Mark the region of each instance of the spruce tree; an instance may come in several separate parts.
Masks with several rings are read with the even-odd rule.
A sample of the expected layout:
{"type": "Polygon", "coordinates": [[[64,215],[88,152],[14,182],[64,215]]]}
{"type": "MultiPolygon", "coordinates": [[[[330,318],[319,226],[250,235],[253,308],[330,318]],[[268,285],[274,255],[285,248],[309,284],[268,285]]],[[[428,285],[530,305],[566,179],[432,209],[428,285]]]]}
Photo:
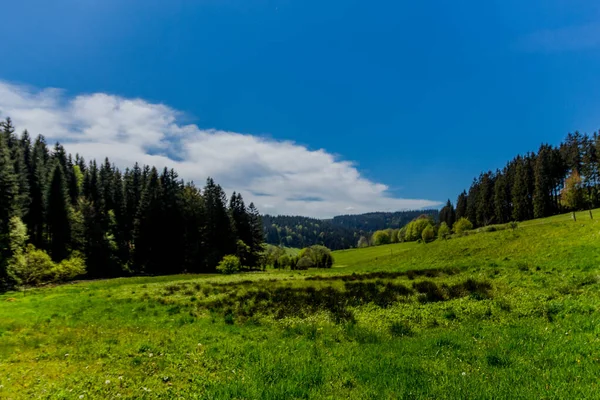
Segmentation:
{"type": "Polygon", "coordinates": [[[485,226],[493,222],[495,216],[494,201],[494,184],[495,178],[492,172],[487,172],[480,176],[477,196],[476,222],[478,226],[485,226]]]}
{"type": "MultiPolygon", "coordinates": [[[[4,135],[0,135],[0,238],[5,238],[8,233],[9,223],[10,218],[17,214],[18,184],[17,177],[14,170],[14,166],[11,160],[8,146],[4,135]]],[[[6,243],[0,243],[0,248],[8,248],[6,243]]]]}
{"type": "Polygon", "coordinates": [[[503,173],[497,173],[497,174],[494,186],[494,197],[495,217],[497,223],[505,223],[511,220],[512,218],[510,207],[510,192],[508,184],[508,179],[505,172],[503,173]]]}
{"type": "Polygon", "coordinates": [[[440,211],[439,215],[439,219],[440,223],[444,223],[443,222],[447,224],[447,226],[451,228],[454,223],[456,219],[456,213],[452,204],[450,200],[448,199],[446,204],[440,211]]]}
{"type": "Polygon", "coordinates": [[[461,218],[466,217],[467,213],[467,210],[468,196],[466,191],[464,191],[458,196],[457,200],[456,213],[456,220],[460,219],[461,218]]]}
{"type": "Polygon", "coordinates": [[[29,235],[33,245],[39,248],[45,248],[45,218],[48,175],[47,167],[48,157],[48,150],[43,136],[36,137],[31,156],[30,193],[31,200],[29,210],[24,219],[29,231],[29,235]]]}
{"type": "Polygon", "coordinates": [[[528,219],[527,180],[527,174],[525,162],[522,158],[518,158],[516,165],[513,187],[512,186],[513,219],[517,221],[522,221],[528,219]]]}
{"type": "Polygon", "coordinates": [[[199,189],[194,186],[193,183],[187,183],[183,189],[182,194],[182,211],[184,238],[183,240],[184,246],[183,255],[183,269],[192,272],[204,272],[203,268],[205,267],[203,240],[204,226],[204,200],[199,189]]]}
{"type": "Polygon", "coordinates": [[[134,267],[136,271],[152,274],[158,274],[161,268],[160,261],[157,257],[163,242],[163,235],[170,233],[165,232],[160,224],[162,211],[162,190],[160,181],[157,170],[153,167],[149,174],[147,182],[142,195],[135,224],[134,243],[134,267]]]}
{"type": "Polygon", "coordinates": [[[70,218],[70,214],[68,194],[63,169],[59,161],[55,161],[47,197],[47,212],[48,230],[50,242],[50,249],[51,255],[54,261],[60,261],[64,259],[68,256],[68,246],[71,241],[70,218]]]}
{"type": "Polygon", "coordinates": [[[248,207],[248,211],[250,227],[252,235],[251,245],[249,244],[254,261],[255,262],[249,266],[257,266],[259,263],[260,255],[264,249],[263,247],[265,236],[265,232],[261,215],[260,216],[259,210],[255,207],[254,203],[251,202],[248,207]]]}
{"type": "Polygon", "coordinates": [[[205,209],[205,226],[203,243],[206,250],[206,261],[208,270],[214,270],[221,259],[226,255],[236,254],[236,242],[228,212],[226,206],[226,198],[225,194],[220,186],[216,184],[212,178],[208,178],[203,194],[205,209]]]}
{"type": "Polygon", "coordinates": [[[534,184],[533,207],[533,218],[541,218],[551,215],[553,206],[552,195],[551,168],[550,164],[551,160],[551,148],[547,145],[542,145],[539,150],[536,158],[534,170],[534,184]]]}

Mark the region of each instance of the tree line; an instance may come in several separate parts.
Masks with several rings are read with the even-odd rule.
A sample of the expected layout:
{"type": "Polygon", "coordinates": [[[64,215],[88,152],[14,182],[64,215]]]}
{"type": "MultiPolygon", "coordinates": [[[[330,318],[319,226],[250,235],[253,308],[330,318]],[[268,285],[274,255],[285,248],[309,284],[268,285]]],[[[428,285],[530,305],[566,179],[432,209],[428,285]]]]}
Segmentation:
{"type": "Polygon", "coordinates": [[[265,241],[270,244],[287,247],[302,248],[317,245],[321,245],[333,250],[338,250],[356,247],[361,237],[372,238],[372,233],[378,230],[397,230],[404,226],[412,220],[423,214],[436,218],[438,210],[423,210],[421,211],[378,212],[355,215],[345,215],[337,216],[331,219],[319,219],[297,216],[278,216],[264,215],[263,220],[265,235],[265,241]]]}
{"type": "Polygon", "coordinates": [[[449,200],[440,213],[440,222],[445,222],[450,228],[457,219],[466,218],[477,227],[546,217],[560,213],[600,206],[600,137],[597,132],[591,135],[576,132],[568,134],[564,141],[557,146],[542,144],[537,151],[515,156],[502,170],[484,172],[474,179],[468,191],[464,191],[458,196],[455,207],[449,200]]]}
{"type": "MultiPolygon", "coordinates": [[[[94,159],[88,163],[78,155],[67,154],[63,146],[58,143],[50,150],[43,136],[32,139],[26,130],[18,137],[11,120],[0,121],[0,285],[10,285],[9,264],[26,239],[29,251],[47,253],[56,264],[75,255],[85,260],[85,277],[92,278],[125,276],[145,274],[172,274],[184,272],[212,272],[225,255],[236,255],[245,267],[259,266],[264,236],[261,216],[253,204],[246,206],[241,195],[234,192],[228,200],[222,188],[209,177],[202,191],[192,183],[181,180],[173,169],[158,170],[154,167],[136,164],[122,171],[114,166],[107,157],[100,165],[94,159]]],[[[38,259],[31,254],[27,261],[33,263],[38,259]]]]}

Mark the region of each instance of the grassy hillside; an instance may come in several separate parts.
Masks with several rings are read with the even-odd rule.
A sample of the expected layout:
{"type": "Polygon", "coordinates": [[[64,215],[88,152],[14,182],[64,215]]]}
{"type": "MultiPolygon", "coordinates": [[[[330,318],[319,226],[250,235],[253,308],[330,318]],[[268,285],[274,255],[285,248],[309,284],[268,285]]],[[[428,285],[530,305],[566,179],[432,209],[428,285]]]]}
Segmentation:
{"type": "Polygon", "coordinates": [[[479,233],[428,244],[410,243],[336,252],[336,266],[329,270],[267,272],[230,276],[181,276],[121,279],[81,283],[0,295],[0,398],[279,398],[598,398],[600,361],[600,211],[596,210],[594,221],[582,212],[575,223],[566,215],[521,224],[518,229],[479,233]]]}

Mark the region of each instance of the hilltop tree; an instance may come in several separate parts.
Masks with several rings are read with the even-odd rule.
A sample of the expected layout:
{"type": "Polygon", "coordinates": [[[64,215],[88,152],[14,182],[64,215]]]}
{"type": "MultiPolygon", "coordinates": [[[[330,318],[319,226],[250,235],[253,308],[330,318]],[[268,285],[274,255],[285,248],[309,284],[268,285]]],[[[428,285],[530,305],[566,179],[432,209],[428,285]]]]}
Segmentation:
{"type": "Polygon", "coordinates": [[[496,222],[501,223],[505,223],[511,220],[510,197],[510,192],[508,182],[508,178],[505,173],[498,173],[495,181],[494,188],[494,198],[495,216],[496,222]]]}
{"type": "Polygon", "coordinates": [[[542,145],[539,150],[536,158],[534,174],[535,185],[533,199],[533,212],[535,218],[540,218],[548,216],[551,214],[552,206],[552,185],[550,172],[551,152],[550,146],[546,145],[542,145]]]}
{"type": "Polygon", "coordinates": [[[439,215],[439,219],[440,223],[446,223],[447,226],[451,228],[454,223],[456,219],[456,213],[454,208],[450,200],[448,199],[446,204],[440,211],[439,215]]]}
{"type": "Polygon", "coordinates": [[[466,217],[467,213],[467,208],[468,198],[467,193],[468,192],[464,191],[458,196],[456,210],[456,216],[455,220],[457,220],[461,218],[466,217]]]}

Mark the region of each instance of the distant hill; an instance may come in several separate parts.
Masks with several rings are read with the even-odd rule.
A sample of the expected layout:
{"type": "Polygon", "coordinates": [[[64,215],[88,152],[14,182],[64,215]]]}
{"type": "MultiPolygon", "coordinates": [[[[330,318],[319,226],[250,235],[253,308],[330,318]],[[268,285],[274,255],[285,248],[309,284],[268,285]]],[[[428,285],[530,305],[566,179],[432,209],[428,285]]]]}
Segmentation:
{"type": "Polygon", "coordinates": [[[265,242],[271,244],[299,248],[317,244],[323,245],[334,250],[345,249],[356,247],[360,236],[372,234],[375,230],[390,229],[399,229],[415,218],[423,214],[431,215],[437,219],[438,210],[414,210],[412,211],[388,212],[376,212],[357,215],[345,215],[337,216],[331,219],[320,219],[298,216],[276,216],[266,215],[262,217],[265,231],[265,242]]]}

